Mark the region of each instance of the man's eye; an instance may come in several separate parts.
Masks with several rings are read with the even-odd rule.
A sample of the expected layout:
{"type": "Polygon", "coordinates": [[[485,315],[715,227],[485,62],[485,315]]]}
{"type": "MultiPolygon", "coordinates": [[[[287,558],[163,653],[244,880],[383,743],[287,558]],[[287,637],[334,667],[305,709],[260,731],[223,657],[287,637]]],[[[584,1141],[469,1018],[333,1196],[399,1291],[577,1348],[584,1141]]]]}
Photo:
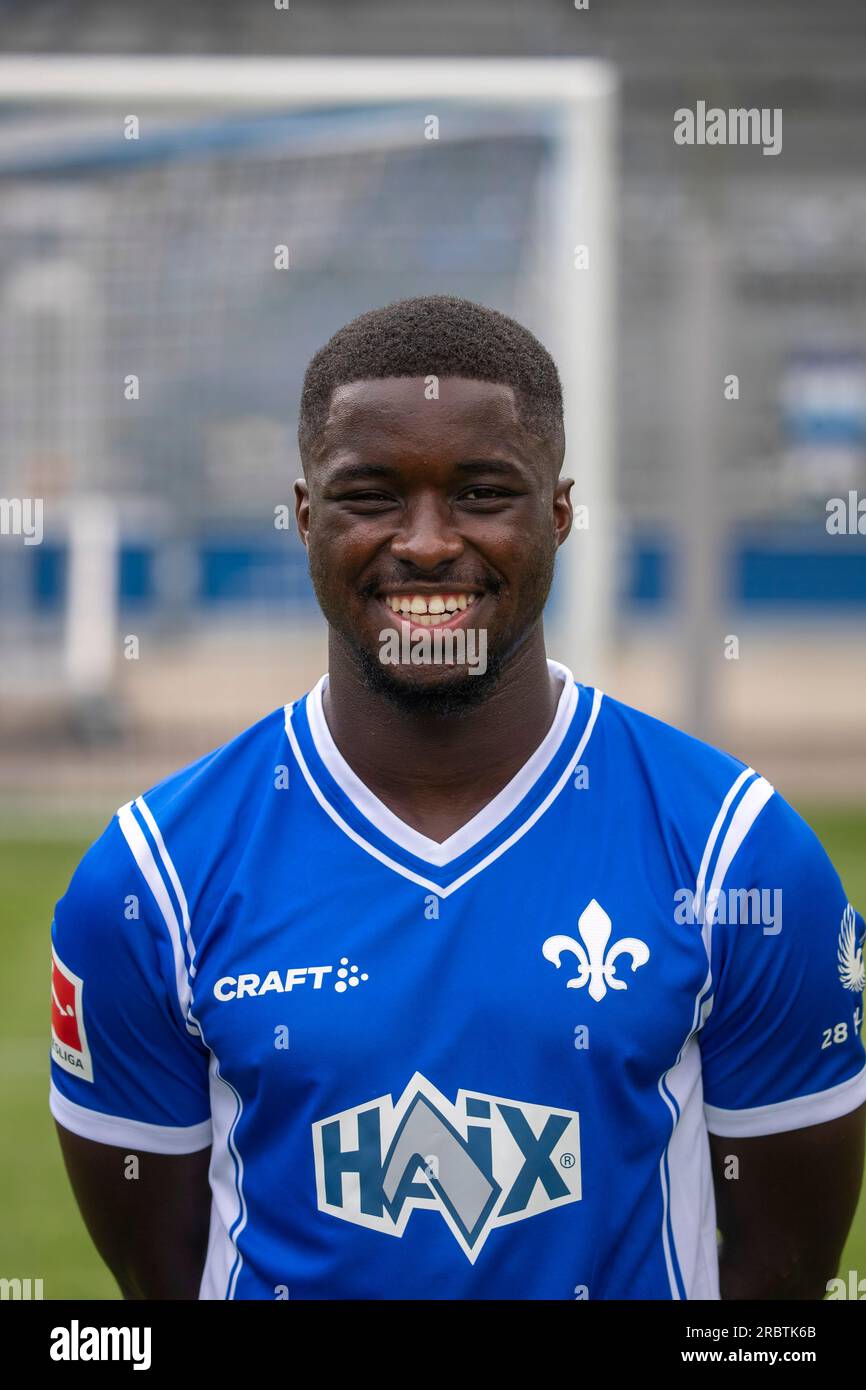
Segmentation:
{"type": "Polygon", "coordinates": [[[479,500],[481,501],[505,499],[511,495],[508,492],[491,486],[479,485],[465,491],[461,495],[461,500],[479,500]]]}

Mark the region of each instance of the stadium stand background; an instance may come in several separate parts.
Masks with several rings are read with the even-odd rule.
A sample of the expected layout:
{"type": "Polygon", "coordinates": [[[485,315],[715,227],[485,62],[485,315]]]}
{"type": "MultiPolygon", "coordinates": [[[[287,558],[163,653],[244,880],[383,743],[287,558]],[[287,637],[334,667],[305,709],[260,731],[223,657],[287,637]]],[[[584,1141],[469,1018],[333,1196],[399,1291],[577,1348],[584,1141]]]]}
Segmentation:
{"type": "MultiPolygon", "coordinates": [[[[719,738],[789,791],[862,800],[866,787],[866,743],[862,715],[866,652],[866,538],[826,535],[825,498],[866,486],[866,91],[859,5],[622,0],[577,11],[566,0],[515,4],[293,3],[289,14],[243,3],[48,4],[0,3],[0,50],[36,53],[595,55],[613,60],[621,76],[617,425],[619,600],[612,692],[673,720],[683,716],[678,660],[677,429],[682,408],[681,259],[696,221],[711,221],[724,257],[725,336],[742,391],[715,443],[720,468],[716,489],[727,560],[729,630],[742,638],[742,660],[719,664],[719,738]],[[683,150],[672,142],[672,111],[702,99],[717,105],[784,109],[784,153],[767,159],[754,149],[683,150]]],[[[107,159],[97,131],[63,130],[63,169],[50,167],[58,136],[54,117],[33,116],[23,172],[19,138],[0,126],[0,168],[6,188],[0,220],[0,285],[6,284],[0,341],[0,407],[7,446],[0,457],[0,495],[106,489],[124,504],[120,581],[125,628],[158,639],[158,659],[121,666],[116,730],[102,711],[76,721],[49,674],[57,652],[64,583],[63,540],[0,555],[0,630],[6,655],[0,675],[1,799],[34,795],[33,748],[53,748],[55,788],[105,804],[132,773],[143,784],[303,689],[322,667],[324,648],[299,545],[262,537],[261,513],[295,476],[294,410],[307,352],[356,311],[387,297],[445,287],[487,299],[506,296],[518,255],[526,188],[543,156],[531,138],[518,135],[500,168],[482,168],[470,142],[452,153],[447,203],[416,154],[405,152],[358,171],[349,152],[304,167],[305,237],[317,267],[287,301],[260,277],[224,273],[269,218],[276,230],[299,185],[285,188],[276,151],[268,203],[251,222],[242,171],[212,159],[131,170],[125,195],[99,191],[107,159]],[[142,409],[95,410],[93,363],[125,365],[146,284],[159,284],[142,409]],[[154,180],[176,180],[178,223],[154,230],[147,222],[154,180]],[[398,227],[407,199],[427,209],[429,237],[411,246],[379,231],[398,227]],[[104,339],[89,344],[88,277],[96,268],[105,294],[104,339]],[[208,314],[183,318],[185,288],[213,277],[208,314]],[[47,379],[69,395],[63,411],[45,410],[47,379]],[[362,293],[340,277],[346,263],[365,272],[362,293]],[[35,255],[54,266],[51,276],[27,277],[35,255]],[[201,224],[200,207],[220,207],[220,223],[201,224]],[[282,618],[304,639],[281,642],[282,618]],[[32,314],[33,293],[48,298],[46,314],[32,314]]]]}

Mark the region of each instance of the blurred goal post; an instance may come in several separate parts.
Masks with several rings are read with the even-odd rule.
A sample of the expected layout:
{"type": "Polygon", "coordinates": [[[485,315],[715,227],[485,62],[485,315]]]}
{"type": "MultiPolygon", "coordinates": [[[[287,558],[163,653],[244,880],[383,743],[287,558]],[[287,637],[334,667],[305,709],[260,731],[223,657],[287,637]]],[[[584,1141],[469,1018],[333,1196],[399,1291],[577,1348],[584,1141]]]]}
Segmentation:
{"type": "MultiPolygon", "coordinates": [[[[402,59],[49,56],[0,56],[0,104],[38,108],[112,107],[121,121],[127,113],[141,114],[154,107],[225,112],[381,109],[425,102],[434,115],[449,104],[494,113],[503,106],[525,112],[545,111],[551,136],[552,164],[534,275],[543,282],[546,309],[537,328],[558,363],[564,387],[567,437],[565,473],[577,479],[573,495],[586,521],[559,554],[556,615],[549,635],[552,654],[567,662],[581,681],[604,684],[614,615],[613,410],[616,243],[615,234],[615,156],[617,85],[612,67],[596,60],[402,59]]],[[[76,563],[75,544],[93,546],[92,528],[69,526],[70,572],[76,577],[74,610],[66,615],[66,647],[79,684],[88,686],[81,655],[93,650],[103,680],[106,641],[118,618],[105,594],[106,563],[76,563]]]]}

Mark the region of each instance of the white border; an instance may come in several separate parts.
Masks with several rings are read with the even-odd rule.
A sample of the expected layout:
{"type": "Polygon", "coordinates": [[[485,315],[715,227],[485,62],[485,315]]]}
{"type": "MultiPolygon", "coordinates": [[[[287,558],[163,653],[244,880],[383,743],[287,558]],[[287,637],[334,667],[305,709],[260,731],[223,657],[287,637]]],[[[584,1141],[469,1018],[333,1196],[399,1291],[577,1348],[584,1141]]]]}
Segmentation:
{"type": "Polygon", "coordinates": [[[530,829],[552,804],[579,763],[593,731],[603,699],[603,693],[596,689],[593,693],[592,708],[578,746],[556,784],[535,810],[512,834],[481,861],[447,886],[438,884],[410,870],[368,842],[345,821],[325,797],[312,776],[301,751],[291,719],[293,705],[285,706],[285,729],[296,761],[313,796],[332,821],[357,845],[388,868],[444,899],[460,888],[502,855],[530,829]]]}
{"type": "Polygon", "coordinates": [[[167,1154],[181,1154],[195,1152],[209,1146],[212,1141],[212,1127],[210,1119],[187,1127],[157,1125],[92,1110],[71,1101],[63,1095],[52,1080],[50,1085],[49,1104],[52,1115],[62,1127],[83,1138],[104,1144],[147,1152],[167,1154]]]}
{"type": "Polygon", "coordinates": [[[437,867],[446,866],[475,846],[513,813],[557,753],[574,716],[579,697],[572,673],[559,663],[548,659],[548,668],[562,683],[554,718],[545,737],[528,759],[501,791],[468,821],[444,841],[438,842],[415,830],[391,811],[357,776],[338,749],[326,721],[322,701],[328,678],[327,673],[320,678],[307,700],[307,714],[313,743],[327,771],[361,814],[381,833],[407,852],[437,867]]]}
{"type": "Polygon", "coordinates": [[[724,1137],[756,1137],[824,1124],[851,1112],[866,1100],[866,1065],[861,1071],[845,1081],[822,1091],[763,1106],[733,1110],[719,1108],[705,1104],[704,1109],[708,1132],[724,1137]]]}

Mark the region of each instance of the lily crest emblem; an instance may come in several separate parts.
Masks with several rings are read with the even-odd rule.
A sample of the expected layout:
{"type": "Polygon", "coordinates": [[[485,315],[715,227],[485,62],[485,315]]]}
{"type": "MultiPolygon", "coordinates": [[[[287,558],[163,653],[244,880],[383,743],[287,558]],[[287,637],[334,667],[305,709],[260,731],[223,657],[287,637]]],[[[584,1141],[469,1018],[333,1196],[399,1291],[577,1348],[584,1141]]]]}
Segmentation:
{"type": "Polygon", "coordinates": [[[559,969],[563,954],[572,953],[578,961],[578,974],[567,982],[567,988],[580,988],[588,984],[588,993],[593,1000],[600,1001],[609,989],[625,991],[628,982],[616,976],[615,964],[619,956],[626,954],[631,957],[631,971],[635,971],[649,960],[650,952],[645,942],[633,937],[622,937],[607,950],[612,928],[611,918],[594,898],[582,912],[578,921],[578,931],[582,941],[566,935],[555,935],[546,939],[542,946],[542,955],[559,969]]]}

